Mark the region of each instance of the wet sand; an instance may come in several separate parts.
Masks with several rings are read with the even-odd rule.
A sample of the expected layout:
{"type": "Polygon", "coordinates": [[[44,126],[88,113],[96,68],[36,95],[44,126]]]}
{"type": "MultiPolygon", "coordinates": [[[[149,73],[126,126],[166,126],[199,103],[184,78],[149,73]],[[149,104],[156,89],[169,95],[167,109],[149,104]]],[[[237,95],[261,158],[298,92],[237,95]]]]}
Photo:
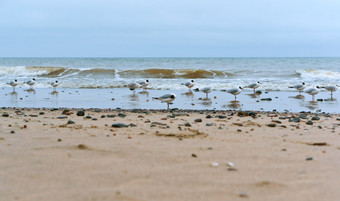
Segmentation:
{"type": "Polygon", "coordinates": [[[330,99],[330,93],[326,91],[322,91],[317,95],[314,102],[311,96],[304,93],[300,95],[294,91],[264,91],[259,95],[255,95],[250,91],[243,91],[235,100],[233,95],[227,93],[222,91],[212,91],[207,100],[204,93],[186,90],[150,90],[144,91],[140,89],[133,92],[126,88],[104,89],[58,89],[58,93],[51,93],[53,89],[43,88],[39,88],[32,91],[27,91],[27,88],[17,88],[14,94],[11,88],[2,88],[0,91],[0,107],[28,107],[39,108],[43,107],[50,108],[57,108],[61,107],[74,108],[109,108],[113,109],[117,108],[128,109],[166,109],[166,104],[156,100],[152,100],[152,97],[157,97],[165,94],[172,93],[176,93],[176,99],[170,107],[173,108],[199,110],[206,109],[211,110],[215,109],[220,110],[227,110],[231,109],[238,110],[247,110],[270,111],[276,110],[282,112],[286,111],[293,112],[307,111],[316,112],[318,111],[336,113],[340,113],[340,109],[338,101],[340,98],[340,93],[335,92],[333,99],[330,99]]]}
{"type": "Polygon", "coordinates": [[[340,195],[339,188],[340,161],[338,160],[340,152],[340,118],[338,114],[291,113],[220,111],[209,111],[173,110],[169,112],[154,110],[110,110],[90,109],[84,110],[84,116],[77,116],[79,109],[59,109],[5,108],[0,110],[0,154],[0,200],[80,200],[212,200],[337,200],[340,195]]]}

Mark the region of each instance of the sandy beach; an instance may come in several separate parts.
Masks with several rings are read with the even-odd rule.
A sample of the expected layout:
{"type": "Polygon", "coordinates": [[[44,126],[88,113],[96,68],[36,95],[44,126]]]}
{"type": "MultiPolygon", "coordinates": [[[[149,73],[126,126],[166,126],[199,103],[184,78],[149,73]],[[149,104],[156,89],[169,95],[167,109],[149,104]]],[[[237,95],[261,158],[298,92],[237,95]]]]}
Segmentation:
{"type": "Polygon", "coordinates": [[[282,113],[247,111],[173,110],[168,112],[163,110],[141,110],[67,109],[1,108],[0,113],[0,154],[0,200],[83,200],[235,200],[337,200],[340,195],[338,190],[340,169],[339,155],[340,151],[340,116],[335,114],[316,113],[282,113]]]}

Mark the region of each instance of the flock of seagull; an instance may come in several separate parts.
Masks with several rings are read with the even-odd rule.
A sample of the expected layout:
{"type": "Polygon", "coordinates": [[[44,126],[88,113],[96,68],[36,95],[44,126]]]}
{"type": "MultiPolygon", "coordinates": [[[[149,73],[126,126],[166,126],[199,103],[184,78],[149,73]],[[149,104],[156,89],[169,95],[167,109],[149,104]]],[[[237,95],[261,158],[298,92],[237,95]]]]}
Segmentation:
{"type": "MultiPolygon", "coordinates": [[[[30,80],[23,83],[29,85],[31,91],[32,89],[33,91],[33,86],[34,86],[36,82],[35,78],[33,78],[30,80]]],[[[12,81],[11,80],[8,84],[7,82],[8,85],[12,86],[14,92],[15,90],[15,88],[19,83],[17,79],[16,79],[12,81]]],[[[56,81],[50,83],[50,84],[53,88],[53,92],[56,92],[56,89],[60,83],[56,80],[56,81]]]]}
{"type": "MultiPolygon", "coordinates": [[[[321,87],[317,86],[313,88],[310,88],[305,90],[305,83],[303,82],[300,84],[288,87],[291,88],[296,89],[299,93],[300,95],[303,91],[304,92],[312,96],[312,101],[314,101],[314,99],[315,95],[319,93],[319,89],[323,88],[324,89],[331,92],[331,99],[333,99],[333,94],[337,89],[337,87],[332,85],[328,86],[323,86],[321,87]]],[[[256,90],[260,85],[261,83],[259,82],[255,82],[257,83],[250,84],[244,87],[239,86],[238,88],[234,88],[226,90],[224,91],[230,94],[234,95],[236,101],[238,95],[242,92],[243,88],[248,88],[253,89],[253,94],[257,93],[256,90]]],[[[149,80],[144,80],[136,82],[130,83],[126,86],[133,91],[138,88],[143,88],[143,90],[146,90],[148,85],[150,84],[149,80]]],[[[167,103],[167,108],[169,111],[169,104],[175,100],[176,96],[174,93],[170,93],[172,94],[166,94],[159,97],[153,97],[153,99],[158,100],[162,102],[167,103]]],[[[206,87],[201,89],[196,89],[194,90],[200,91],[206,94],[206,99],[208,99],[208,94],[212,91],[212,87],[206,87]]],[[[185,86],[190,90],[192,89],[191,88],[195,86],[194,80],[192,80],[185,83],[180,84],[184,86],[185,86]]],[[[31,91],[32,89],[33,91],[33,87],[36,82],[35,77],[30,80],[23,83],[29,85],[31,91]]],[[[61,82],[55,81],[50,83],[50,84],[53,88],[53,92],[56,92],[56,89],[60,83],[61,82]]],[[[15,91],[15,87],[19,84],[17,80],[15,78],[15,80],[8,83],[7,84],[13,87],[13,91],[15,91]]]]}

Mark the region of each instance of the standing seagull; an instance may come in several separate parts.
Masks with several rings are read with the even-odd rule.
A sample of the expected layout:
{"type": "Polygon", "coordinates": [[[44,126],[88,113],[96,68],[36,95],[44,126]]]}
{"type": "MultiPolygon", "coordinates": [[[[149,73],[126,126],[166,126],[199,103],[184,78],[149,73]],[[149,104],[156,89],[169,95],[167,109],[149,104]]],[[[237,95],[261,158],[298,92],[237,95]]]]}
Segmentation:
{"type": "Polygon", "coordinates": [[[31,78],[33,79],[26,82],[26,85],[27,83],[30,87],[30,90],[33,90],[33,86],[35,83],[35,78],[31,78]]]}
{"type": "Polygon", "coordinates": [[[146,88],[149,84],[149,80],[144,80],[146,81],[138,81],[137,83],[142,86],[143,90],[147,89],[146,88]]]}
{"type": "Polygon", "coordinates": [[[235,88],[227,90],[226,92],[231,94],[235,96],[235,100],[236,100],[236,96],[241,93],[241,92],[243,88],[239,86],[239,88],[235,88]]]}
{"type": "Polygon", "coordinates": [[[202,92],[206,94],[206,99],[208,99],[208,94],[212,91],[211,88],[212,87],[206,87],[200,90],[202,91],[202,92]]]}
{"type": "Polygon", "coordinates": [[[314,96],[319,93],[319,90],[317,89],[316,88],[320,88],[318,86],[315,88],[308,88],[310,89],[305,90],[305,94],[306,93],[310,95],[312,95],[312,101],[314,101],[314,96]]]}
{"type": "Polygon", "coordinates": [[[56,92],[56,89],[60,83],[56,80],[56,81],[50,83],[53,88],[53,92],[56,92]]]}
{"type": "Polygon", "coordinates": [[[11,85],[13,87],[13,91],[15,91],[15,87],[19,84],[18,83],[16,79],[15,80],[8,83],[7,84],[11,85]]]}
{"type": "Polygon", "coordinates": [[[290,88],[294,88],[298,90],[300,95],[301,93],[305,88],[305,84],[303,81],[302,84],[298,84],[293,86],[288,87],[290,88]]]}
{"type": "Polygon", "coordinates": [[[136,91],[134,90],[140,86],[136,83],[131,83],[127,85],[130,90],[134,92],[136,91]]]}
{"type": "Polygon", "coordinates": [[[249,88],[253,89],[255,95],[255,89],[257,89],[260,85],[259,86],[260,82],[258,82],[256,83],[250,84],[246,86],[245,87],[245,88],[249,88]]]}
{"type": "Polygon", "coordinates": [[[161,100],[159,101],[163,102],[167,103],[167,110],[169,110],[169,104],[175,100],[176,95],[173,93],[169,94],[166,94],[162,96],[158,97],[154,97],[151,99],[161,100]]]}
{"type": "Polygon", "coordinates": [[[181,85],[183,85],[189,88],[189,90],[195,85],[194,82],[194,80],[189,81],[191,82],[182,83],[181,85]]]}
{"type": "Polygon", "coordinates": [[[326,90],[331,92],[331,99],[333,99],[333,92],[337,91],[337,87],[332,85],[328,85],[330,86],[320,87],[321,88],[325,88],[326,90]]]}

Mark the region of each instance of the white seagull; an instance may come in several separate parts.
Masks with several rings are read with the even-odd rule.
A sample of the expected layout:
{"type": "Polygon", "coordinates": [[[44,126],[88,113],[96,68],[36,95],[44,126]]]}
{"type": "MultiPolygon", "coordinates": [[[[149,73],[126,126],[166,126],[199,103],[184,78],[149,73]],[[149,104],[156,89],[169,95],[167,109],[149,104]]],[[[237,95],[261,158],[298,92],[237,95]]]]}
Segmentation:
{"type": "Polygon", "coordinates": [[[154,97],[151,99],[161,100],[159,101],[163,102],[167,103],[167,110],[169,110],[169,104],[175,100],[176,96],[174,93],[170,93],[172,94],[166,94],[162,96],[158,97],[154,97]]]}
{"type": "Polygon", "coordinates": [[[130,90],[133,91],[140,86],[136,83],[130,83],[127,85],[130,90]]]}
{"type": "Polygon", "coordinates": [[[257,83],[250,84],[244,87],[246,88],[250,88],[254,90],[254,95],[255,93],[255,89],[257,89],[260,85],[259,86],[260,82],[255,82],[257,83]]]}
{"type": "Polygon", "coordinates": [[[212,87],[206,87],[202,89],[201,88],[201,92],[205,93],[206,95],[206,99],[208,99],[208,94],[212,91],[211,88],[212,87]]]}
{"type": "Polygon", "coordinates": [[[15,91],[15,87],[19,84],[18,83],[16,79],[15,80],[8,83],[7,84],[11,85],[13,87],[13,91],[15,91]]]}
{"type": "Polygon", "coordinates": [[[290,88],[293,88],[298,90],[300,94],[301,94],[301,93],[305,88],[305,84],[303,81],[302,84],[298,84],[293,86],[288,87],[290,88]]]}
{"type": "Polygon", "coordinates": [[[53,90],[55,93],[56,89],[60,83],[56,80],[56,81],[50,83],[53,88],[53,90]]]}
{"type": "Polygon", "coordinates": [[[236,96],[241,93],[241,92],[243,88],[239,86],[239,88],[235,88],[227,90],[226,92],[231,94],[235,96],[235,100],[236,100],[236,96]]]}
{"type": "Polygon", "coordinates": [[[137,83],[142,86],[142,87],[145,91],[146,88],[149,84],[149,80],[144,80],[146,81],[142,80],[144,81],[138,81],[137,83]]]}
{"type": "Polygon", "coordinates": [[[189,81],[191,82],[182,83],[181,85],[183,85],[189,88],[190,89],[195,85],[194,82],[194,80],[189,81]]]}
{"type": "Polygon", "coordinates": [[[31,78],[33,79],[26,82],[25,83],[29,85],[31,90],[33,89],[33,85],[34,85],[36,81],[35,82],[35,78],[31,78]]]}
{"type": "Polygon", "coordinates": [[[333,97],[333,92],[337,91],[337,87],[332,85],[328,85],[330,86],[324,86],[319,88],[325,88],[326,90],[331,92],[331,100],[333,98],[332,95],[333,97]]]}
{"type": "Polygon", "coordinates": [[[305,93],[310,94],[308,95],[312,95],[312,101],[314,101],[314,96],[319,93],[319,90],[316,88],[320,88],[318,86],[315,88],[310,88],[306,90],[305,89],[305,93]]]}

